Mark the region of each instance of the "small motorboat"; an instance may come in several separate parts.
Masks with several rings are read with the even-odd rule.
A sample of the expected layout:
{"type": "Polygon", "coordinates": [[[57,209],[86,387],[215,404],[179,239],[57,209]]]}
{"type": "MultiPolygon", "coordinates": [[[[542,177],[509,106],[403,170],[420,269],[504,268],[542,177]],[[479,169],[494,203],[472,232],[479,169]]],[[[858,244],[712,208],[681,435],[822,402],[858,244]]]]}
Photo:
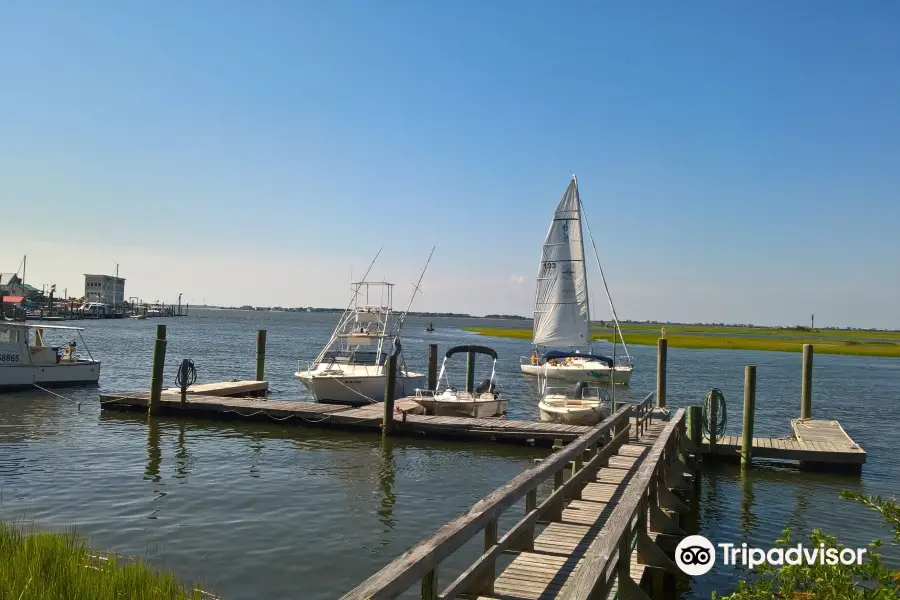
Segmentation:
{"type": "Polygon", "coordinates": [[[88,384],[98,384],[101,362],[93,359],[81,334],[83,328],[54,325],[34,325],[4,321],[0,328],[0,391],[37,386],[88,384]],[[75,339],[55,345],[44,338],[54,334],[67,340],[72,333],[76,333],[81,343],[80,347],[75,339]]]}
{"type": "Polygon", "coordinates": [[[569,394],[566,389],[552,388],[545,388],[539,403],[541,421],[566,424],[591,426],[600,422],[610,415],[608,397],[606,391],[595,386],[590,386],[582,382],[577,382],[574,388],[574,393],[569,394]]]}
{"type": "Polygon", "coordinates": [[[416,389],[413,399],[424,408],[427,415],[448,416],[459,416],[476,418],[501,416],[506,414],[508,401],[502,399],[495,381],[497,354],[495,350],[484,346],[472,345],[451,347],[446,353],[437,381],[439,386],[445,374],[446,360],[455,354],[464,353],[470,356],[470,361],[473,361],[472,354],[485,354],[493,358],[491,377],[474,386],[474,372],[468,372],[466,390],[461,391],[449,384],[449,376],[446,380],[447,387],[440,393],[430,390],[416,389]]]}
{"type": "Polygon", "coordinates": [[[435,330],[432,323],[429,323],[429,324],[425,329],[426,332],[434,332],[435,330]]]}

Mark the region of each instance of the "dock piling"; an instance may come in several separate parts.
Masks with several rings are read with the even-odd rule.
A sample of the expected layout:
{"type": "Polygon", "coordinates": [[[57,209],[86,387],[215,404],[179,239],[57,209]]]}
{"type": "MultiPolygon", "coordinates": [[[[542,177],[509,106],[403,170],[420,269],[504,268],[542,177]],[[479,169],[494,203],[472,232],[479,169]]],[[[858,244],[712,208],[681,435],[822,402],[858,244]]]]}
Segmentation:
{"type": "Polygon", "coordinates": [[[813,356],[813,344],[804,344],[802,355],[802,374],[801,397],[801,404],[800,419],[812,419],[812,378],[813,356]]]}
{"type": "Polygon", "coordinates": [[[157,334],[154,346],[154,350],[151,379],[150,394],[148,404],[148,413],[152,414],[156,406],[159,404],[163,387],[163,378],[166,350],[166,325],[160,323],[157,327],[157,334]]]}
{"type": "Polygon", "coordinates": [[[383,435],[388,436],[392,435],[394,430],[394,422],[393,417],[395,400],[396,374],[397,355],[392,354],[387,357],[385,364],[386,373],[385,382],[385,391],[384,412],[382,426],[382,431],[383,435]]]}
{"type": "Polygon", "coordinates": [[[429,343],[428,370],[428,389],[432,391],[437,391],[437,343],[429,343]]]}
{"type": "Polygon", "coordinates": [[[256,378],[257,381],[264,381],[264,373],[266,346],[267,330],[262,329],[257,331],[257,335],[256,378]]]}
{"type": "Polygon", "coordinates": [[[742,468],[750,466],[752,456],[754,422],[755,418],[756,376],[756,365],[746,365],[745,370],[743,414],[742,443],[741,454],[741,464],[742,468]]]}
{"type": "Polygon", "coordinates": [[[663,337],[658,340],[657,373],[657,406],[663,409],[666,405],[666,383],[667,361],[667,339],[663,337]]]}
{"type": "Polygon", "coordinates": [[[693,406],[689,406],[687,414],[687,436],[699,449],[702,443],[702,406],[698,405],[693,406]]]}
{"type": "Polygon", "coordinates": [[[718,400],[714,393],[711,392],[709,396],[709,446],[710,454],[715,455],[716,453],[717,432],[718,426],[718,400]]]}

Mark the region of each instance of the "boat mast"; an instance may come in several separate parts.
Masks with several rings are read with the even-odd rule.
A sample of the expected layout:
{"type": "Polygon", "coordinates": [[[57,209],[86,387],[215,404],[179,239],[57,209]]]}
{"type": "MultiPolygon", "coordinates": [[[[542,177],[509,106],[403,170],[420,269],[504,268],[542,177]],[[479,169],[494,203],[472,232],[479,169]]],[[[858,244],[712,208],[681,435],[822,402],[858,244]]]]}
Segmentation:
{"type": "Polygon", "coordinates": [[[615,350],[615,333],[617,332],[621,340],[627,357],[630,361],[631,358],[624,340],[619,323],[614,305],[612,300],[599,258],[599,254],[597,250],[595,241],[593,237],[587,216],[579,195],[579,205],[584,216],[584,220],[586,224],[595,256],[597,261],[600,274],[606,293],[615,324],[615,330],[613,338],[614,348],[615,350]]]}
{"type": "Polygon", "coordinates": [[[402,315],[399,321],[396,333],[399,337],[400,332],[416,295],[420,290],[421,283],[434,252],[437,246],[433,246],[432,250],[416,284],[414,286],[414,290],[409,302],[406,310],[402,315]]]}
{"type": "MultiPolygon", "coordinates": [[[[591,319],[590,298],[587,274],[587,264],[585,259],[584,244],[583,236],[580,236],[581,256],[584,274],[584,288],[587,299],[586,307],[587,313],[588,335],[587,346],[593,353],[592,340],[592,328],[591,319]]],[[[582,219],[582,208],[579,190],[578,191],[577,175],[573,172],[572,177],[575,187],[575,192],[579,210],[578,214],[579,220],[579,226],[586,219],[582,219]]]]}

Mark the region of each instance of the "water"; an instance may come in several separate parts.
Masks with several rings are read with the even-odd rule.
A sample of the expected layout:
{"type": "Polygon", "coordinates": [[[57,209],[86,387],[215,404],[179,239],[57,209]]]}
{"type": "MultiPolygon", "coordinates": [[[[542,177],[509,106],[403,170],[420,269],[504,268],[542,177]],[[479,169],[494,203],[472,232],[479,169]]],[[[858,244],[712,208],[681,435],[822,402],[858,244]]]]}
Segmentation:
{"type": "MultiPolygon", "coordinates": [[[[97,546],[126,555],[138,555],[230,600],[256,598],[335,599],[424,537],[532,464],[543,451],[525,447],[396,438],[383,444],[379,436],[298,427],[294,424],[193,421],[99,412],[96,388],[59,390],[65,400],[36,390],[0,396],[0,519],[33,519],[46,528],[63,529],[73,524],[97,546]]],[[[737,468],[721,467],[703,476],[702,533],[712,540],[770,545],[786,525],[801,533],[819,525],[853,545],[889,536],[874,513],[837,497],[842,488],[885,495],[900,494],[900,466],[891,458],[897,438],[891,426],[900,418],[896,400],[900,384],[900,360],[818,355],[814,367],[814,415],[838,419],[869,454],[862,477],[802,473],[783,467],[759,467],[743,478],[737,468]]],[[[146,390],[156,323],[168,323],[167,384],[173,384],[178,362],[187,356],[197,362],[199,383],[254,376],[256,329],[268,329],[266,376],[276,398],[301,400],[306,394],[293,376],[298,360],[312,359],[333,328],[337,315],[194,310],[187,319],[85,321],[85,340],[102,363],[101,391],[146,390]]],[[[757,436],[789,435],[789,419],[799,411],[800,355],[764,352],[669,349],[669,406],[698,403],[712,386],[725,391],[730,433],[740,433],[743,365],[758,364],[757,436]]],[[[498,376],[514,417],[538,418],[535,381],[518,373],[518,357],[530,353],[528,340],[481,338],[457,329],[469,325],[517,327],[528,323],[409,318],[403,347],[410,365],[424,370],[429,341],[438,342],[441,354],[451,345],[479,340],[499,351],[498,376]],[[422,330],[432,320],[438,330],[428,335],[422,330]]],[[[623,400],[641,398],[655,387],[655,347],[630,347],[637,366],[630,392],[619,393],[623,400]]],[[[735,585],[735,572],[719,567],[694,582],[686,598],[708,598],[711,590],[729,591],[735,585]]],[[[450,380],[462,383],[465,359],[454,356],[450,380]]],[[[479,356],[479,369],[487,376],[491,365],[479,356]]],[[[448,566],[460,569],[466,558],[463,554],[448,566]]]]}

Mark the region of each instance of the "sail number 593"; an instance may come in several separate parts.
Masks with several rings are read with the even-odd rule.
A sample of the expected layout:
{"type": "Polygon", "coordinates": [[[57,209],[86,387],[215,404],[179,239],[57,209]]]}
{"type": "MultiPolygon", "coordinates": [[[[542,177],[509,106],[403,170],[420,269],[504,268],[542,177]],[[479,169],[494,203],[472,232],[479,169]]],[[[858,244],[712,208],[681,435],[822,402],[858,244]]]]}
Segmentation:
{"type": "Polygon", "coordinates": [[[556,268],[556,263],[554,262],[543,262],[545,270],[548,270],[556,268]]]}

